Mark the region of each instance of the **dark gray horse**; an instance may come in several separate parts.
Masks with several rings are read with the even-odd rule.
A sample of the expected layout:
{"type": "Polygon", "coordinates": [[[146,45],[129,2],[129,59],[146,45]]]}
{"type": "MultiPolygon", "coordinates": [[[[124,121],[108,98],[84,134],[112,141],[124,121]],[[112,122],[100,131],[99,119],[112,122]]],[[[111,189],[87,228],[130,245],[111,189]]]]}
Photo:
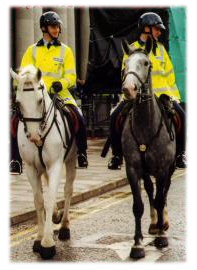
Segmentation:
{"type": "MultiPolygon", "coordinates": [[[[159,248],[168,246],[168,240],[165,234],[165,230],[169,227],[166,208],[167,196],[171,181],[171,177],[175,168],[175,162],[176,144],[175,139],[172,139],[167,129],[166,123],[164,120],[164,113],[161,109],[152,89],[151,82],[151,63],[149,56],[152,46],[152,40],[148,39],[145,46],[145,50],[132,50],[126,42],[123,42],[123,50],[130,57],[126,61],[122,87],[125,95],[133,104],[125,123],[122,135],[122,149],[125,160],[127,177],[133,194],[133,211],[135,218],[135,227],[134,244],[131,250],[130,257],[135,258],[141,258],[145,256],[145,251],[142,243],[143,237],[141,227],[141,220],[144,210],[144,205],[141,197],[140,180],[144,179],[144,186],[149,196],[151,215],[151,224],[149,230],[150,233],[156,233],[155,246],[159,248]],[[156,193],[154,198],[154,187],[150,176],[154,176],[156,183],[156,193]]],[[[171,131],[174,132],[173,126],[171,131]]]]}

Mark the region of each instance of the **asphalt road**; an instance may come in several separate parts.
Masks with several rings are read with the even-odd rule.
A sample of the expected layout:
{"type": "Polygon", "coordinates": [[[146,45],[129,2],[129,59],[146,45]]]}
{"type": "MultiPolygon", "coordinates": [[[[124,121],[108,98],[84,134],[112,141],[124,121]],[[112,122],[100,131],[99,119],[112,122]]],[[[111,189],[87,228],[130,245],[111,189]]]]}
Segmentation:
{"type": "MultiPolygon", "coordinates": [[[[134,224],[134,218],[132,212],[132,198],[129,185],[124,187],[117,189],[71,207],[71,240],[64,242],[60,242],[57,237],[57,232],[60,225],[54,225],[57,253],[51,261],[62,262],[134,262],[129,257],[130,250],[133,242],[134,224]]],[[[170,220],[170,227],[168,232],[169,240],[169,246],[161,250],[156,249],[153,244],[154,237],[148,234],[148,229],[150,221],[149,214],[148,199],[144,191],[142,192],[145,205],[145,209],[142,225],[144,237],[144,243],[146,247],[146,257],[140,260],[142,262],[182,262],[186,261],[186,189],[185,179],[186,181],[185,171],[180,170],[179,174],[173,179],[168,198],[168,205],[170,220]]],[[[33,253],[32,248],[37,228],[35,220],[14,226],[10,230],[11,235],[10,250],[10,260],[13,262],[38,262],[42,261],[39,254],[33,253]]]]}

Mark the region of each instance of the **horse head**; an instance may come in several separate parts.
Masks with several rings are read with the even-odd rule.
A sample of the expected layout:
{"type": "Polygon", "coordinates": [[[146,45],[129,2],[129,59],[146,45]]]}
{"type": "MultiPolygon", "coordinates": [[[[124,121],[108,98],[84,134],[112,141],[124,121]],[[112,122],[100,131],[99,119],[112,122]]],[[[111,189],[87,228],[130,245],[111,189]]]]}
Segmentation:
{"type": "Polygon", "coordinates": [[[16,98],[16,102],[18,109],[20,113],[20,120],[24,123],[24,127],[27,138],[32,142],[37,143],[40,141],[40,125],[44,119],[46,111],[46,105],[45,98],[48,94],[42,78],[42,74],[40,70],[35,68],[32,64],[28,66],[20,69],[18,74],[11,69],[10,72],[17,85],[16,98]]]}
{"type": "Polygon", "coordinates": [[[128,41],[122,41],[122,46],[124,53],[128,55],[129,56],[127,60],[125,62],[125,68],[123,73],[122,86],[122,90],[125,95],[128,99],[132,100],[136,99],[137,95],[141,95],[143,91],[141,90],[145,90],[145,85],[150,78],[150,73],[152,66],[151,62],[149,59],[149,54],[152,48],[152,39],[148,38],[145,45],[145,49],[135,49],[131,48],[127,42],[128,41]]]}

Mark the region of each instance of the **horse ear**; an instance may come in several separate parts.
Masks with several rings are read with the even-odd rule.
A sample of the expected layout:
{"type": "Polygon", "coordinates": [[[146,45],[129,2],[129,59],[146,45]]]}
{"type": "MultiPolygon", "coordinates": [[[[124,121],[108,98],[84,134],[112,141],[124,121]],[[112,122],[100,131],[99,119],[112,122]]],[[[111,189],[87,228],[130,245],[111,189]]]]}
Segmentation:
{"type": "Polygon", "coordinates": [[[10,68],[10,73],[13,79],[17,80],[18,81],[20,76],[15,72],[14,72],[12,68],[10,68]]]}
{"type": "Polygon", "coordinates": [[[133,52],[130,47],[127,41],[128,40],[123,39],[121,43],[122,48],[124,53],[125,54],[130,56],[133,52]]]}
{"type": "Polygon", "coordinates": [[[40,69],[38,68],[36,75],[36,78],[38,82],[39,82],[42,76],[42,73],[40,69]]]}
{"type": "Polygon", "coordinates": [[[148,55],[152,49],[153,45],[153,41],[151,37],[148,37],[146,41],[145,47],[145,51],[148,55]]]}

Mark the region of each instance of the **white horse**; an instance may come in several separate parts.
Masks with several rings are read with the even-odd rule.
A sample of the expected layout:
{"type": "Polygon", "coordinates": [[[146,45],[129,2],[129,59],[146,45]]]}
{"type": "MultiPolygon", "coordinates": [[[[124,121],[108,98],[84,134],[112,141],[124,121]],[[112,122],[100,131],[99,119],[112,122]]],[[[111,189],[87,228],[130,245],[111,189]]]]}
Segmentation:
{"type": "Polygon", "coordinates": [[[73,191],[73,184],[76,174],[76,162],[77,150],[75,140],[71,135],[66,117],[62,118],[61,114],[55,107],[53,102],[49,96],[42,77],[41,71],[30,65],[20,70],[18,74],[11,70],[12,77],[17,81],[16,102],[18,106],[19,113],[18,142],[20,154],[25,164],[26,173],[33,190],[35,207],[37,212],[38,226],[38,231],[36,239],[33,246],[33,251],[39,253],[43,259],[50,259],[56,254],[55,243],[53,237],[53,227],[52,218],[57,221],[57,219],[61,220],[61,228],[59,232],[59,240],[66,240],[70,238],[69,221],[69,211],[70,203],[73,191]],[[56,204],[56,197],[57,191],[62,175],[63,165],[66,165],[66,181],[64,190],[65,196],[65,203],[63,217],[59,215],[56,204]],[[45,177],[47,185],[46,190],[46,196],[43,197],[41,176],[45,177]]]}

